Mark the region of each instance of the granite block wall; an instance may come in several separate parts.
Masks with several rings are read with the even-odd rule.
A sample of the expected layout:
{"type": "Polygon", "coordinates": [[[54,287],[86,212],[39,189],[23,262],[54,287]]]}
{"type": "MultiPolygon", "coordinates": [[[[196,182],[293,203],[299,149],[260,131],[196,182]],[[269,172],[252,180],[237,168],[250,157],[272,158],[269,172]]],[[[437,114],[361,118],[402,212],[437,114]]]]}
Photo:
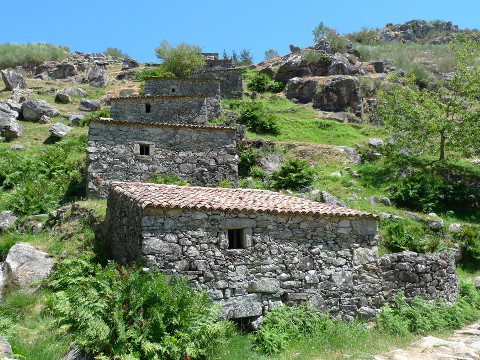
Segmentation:
{"type": "Polygon", "coordinates": [[[221,80],[221,97],[228,99],[239,99],[243,97],[243,81],[242,77],[243,71],[242,69],[228,69],[222,70],[218,69],[216,70],[212,70],[195,73],[189,76],[191,78],[216,78],[221,80]]]}

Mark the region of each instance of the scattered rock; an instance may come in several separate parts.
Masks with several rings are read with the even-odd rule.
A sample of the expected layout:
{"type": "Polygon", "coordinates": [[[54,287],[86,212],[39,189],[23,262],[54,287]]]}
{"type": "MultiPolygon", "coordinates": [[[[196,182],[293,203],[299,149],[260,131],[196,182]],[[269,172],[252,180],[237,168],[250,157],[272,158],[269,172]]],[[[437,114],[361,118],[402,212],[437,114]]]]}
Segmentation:
{"type": "Polygon", "coordinates": [[[4,211],[0,213],[0,231],[4,231],[13,228],[13,227],[15,223],[18,218],[13,211],[4,211]]]}
{"type": "Polygon", "coordinates": [[[67,115],[67,119],[69,120],[68,126],[80,126],[80,120],[84,119],[86,115],[87,114],[81,113],[72,113],[67,115]]]}
{"type": "Polygon", "coordinates": [[[316,89],[316,91],[313,97],[313,107],[324,110],[335,111],[344,110],[350,108],[356,114],[360,115],[363,110],[363,105],[362,98],[360,95],[359,83],[357,78],[350,76],[334,76],[324,85],[316,89]]]}
{"type": "Polygon", "coordinates": [[[43,224],[41,223],[40,223],[36,224],[36,225],[32,227],[32,230],[33,234],[37,235],[41,233],[43,229],[43,224]]]}
{"type": "Polygon", "coordinates": [[[369,145],[373,147],[379,147],[384,145],[384,143],[382,139],[378,138],[369,138],[368,141],[369,145]]]}
{"type": "Polygon", "coordinates": [[[53,268],[54,259],[48,256],[48,254],[35,248],[29,244],[20,242],[11,247],[7,255],[5,262],[5,285],[19,287],[24,290],[34,291],[38,289],[38,285],[34,283],[38,280],[46,278],[51,272],[53,268]]]}
{"type": "Polygon", "coordinates": [[[25,80],[22,75],[12,70],[6,69],[5,70],[1,70],[2,78],[5,84],[6,89],[12,91],[15,89],[22,88],[26,88],[27,84],[25,80]]]}
{"type": "Polygon", "coordinates": [[[407,216],[414,221],[418,222],[419,220],[420,222],[420,218],[418,216],[411,212],[407,211],[405,213],[406,217],[407,216]]]}
{"type": "Polygon", "coordinates": [[[106,71],[100,67],[96,66],[91,69],[90,69],[86,75],[86,82],[88,82],[91,86],[98,87],[104,87],[108,84],[109,78],[109,77],[106,71]]]}
{"type": "Polygon", "coordinates": [[[478,276],[474,278],[474,282],[476,289],[480,291],[480,276],[478,276]]]}
{"type": "Polygon", "coordinates": [[[123,61],[123,66],[122,70],[128,70],[126,69],[136,68],[140,66],[140,63],[137,61],[133,59],[129,58],[124,58],[123,61]]]}
{"type": "Polygon", "coordinates": [[[342,177],[342,174],[341,173],[337,171],[338,172],[334,172],[330,174],[330,176],[335,177],[340,177],[338,178],[342,177]]]}
{"type": "Polygon", "coordinates": [[[94,358],[88,355],[83,354],[82,352],[73,345],[71,345],[69,352],[60,360],[94,360],[94,358]]]}
{"type": "Polygon", "coordinates": [[[11,346],[7,340],[1,336],[0,337],[0,356],[7,355],[12,355],[13,353],[11,346]]]}
{"type": "Polygon", "coordinates": [[[357,149],[349,147],[343,146],[333,146],[337,149],[344,152],[348,155],[349,159],[349,160],[352,164],[357,165],[361,163],[361,157],[360,153],[357,149]]]}
{"type": "Polygon", "coordinates": [[[135,95],[135,90],[133,89],[123,89],[119,91],[119,97],[129,97],[135,95]]]}
{"type": "Polygon", "coordinates": [[[4,102],[6,103],[1,102],[3,103],[0,103],[0,119],[9,118],[17,119],[19,115],[19,112],[16,111],[11,108],[8,103],[4,102]]]}
{"type": "MultiPolygon", "coordinates": [[[[6,103],[12,111],[19,113],[21,113],[21,111],[22,105],[18,102],[14,101],[10,99],[9,99],[5,101],[7,102],[6,103]]],[[[17,115],[18,117],[18,114],[17,115]]]]}
{"type": "Polygon", "coordinates": [[[84,111],[96,111],[100,110],[101,106],[100,101],[98,100],[85,99],[81,99],[79,107],[79,110],[84,111]]]}
{"type": "Polygon", "coordinates": [[[341,206],[346,207],[346,203],[342,200],[341,200],[329,193],[325,191],[321,191],[322,202],[328,204],[337,206],[341,206]]]}
{"type": "Polygon", "coordinates": [[[49,131],[50,131],[50,136],[55,138],[60,139],[64,137],[71,129],[70,127],[61,123],[56,123],[52,125],[49,131]]]}
{"type": "Polygon", "coordinates": [[[71,64],[67,63],[62,63],[58,64],[48,72],[49,76],[55,79],[63,79],[77,75],[77,72],[75,66],[71,64]]]}
{"type": "Polygon", "coordinates": [[[385,66],[384,61],[373,61],[369,64],[373,65],[374,68],[376,73],[381,73],[385,72],[385,66]]]}
{"type": "Polygon", "coordinates": [[[11,147],[12,150],[17,151],[25,151],[25,146],[18,144],[13,144],[11,147]]]}
{"type": "Polygon", "coordinates": [[[265,171],[270,174],[278,170],[283,163],[285,163],[285,159],[281,154],[277,153],[270,153],[265,156],[260,158],[258,161],[261,168],[265,171]]]}
{"type": "Polygon", "coordinates": [[[452,223],[448,228],[449,231],[452,232],[456,232],[461,231],[464,227],[464,225],[457,223],[452,223]]]}
{"type": "Polygon", "coordinates": [[[369,197],[365,197],[365,199],[375,206],[375,205],[382,204],[387,206],[391,206],[391,202],[389,198],[385,197],[380,198],[373,196],[367,196],[369,197]]]}
{"type": "Polygon", "coordinates": [[[297,46],[291,45],[289,45],[290,52],[293,54],[298,53],[301,51],[301,48],[297,46]]]}
{"type": "Polygon", "coordinates": [[[64,90],[62,91],[66,94],[70,96],[77,96],[77,95],[81,96],[85,96],[89,93],[87,91],[82,88],[78,87],[71,87],[64,90]]]}
{"type": "Polygon", "coordinates": [[[56,92],[55,101],[60,103],[67,104],[71,102],[71,98],[69,94],[64,91],[60,90],[56,92]]]}
{"type": "Polygon", "coordinates": [[[30,100],[22,103],[22,110],[23,116],[25,120],[34,121],[38,121],[43,114],[49,117],[54,117],[60,114],[58,110],[50,105],[47,101],[43,100],[30,100]]]}
{"type": "Polygon", "coordinates": [[[0,135],[5,138],[10,139],[12,139],[20,137],[25,129],[16,119],[12,118],[4,118],[0,117],[0,135]]]}
{"type": "Polygon", "coordinates": [[[428,219],[426,222],[426,226],[432,230],[438,231],[443,229],[444,225],[444,224],[442,219],[437,217],[438,218],[428,219]]]}

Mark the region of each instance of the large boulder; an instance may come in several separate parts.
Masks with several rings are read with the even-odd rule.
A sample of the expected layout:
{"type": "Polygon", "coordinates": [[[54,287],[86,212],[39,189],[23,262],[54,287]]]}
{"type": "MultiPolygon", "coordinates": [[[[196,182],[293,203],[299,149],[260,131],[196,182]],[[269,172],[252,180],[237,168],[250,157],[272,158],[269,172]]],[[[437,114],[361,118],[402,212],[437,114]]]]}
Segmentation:
{"type": "Polygon", "coordinates": [[[349,76],[334,76],[324,85],[318,88],[313,98],[313,107],[319,109],[323,110],[338,111],[347,109],[351,109],[356,114],[361,114],[363,110],[363,104],[358,81],[355,77],[349,76]]]}
{"type": "Polygon", "coordinates": [[[55,65],[57,66],[52,69],[48,72],[49,76],[55,79],[64,79],[68,77],[75,76],[77,75],[77,72],[75,66],[71,64],[67,63],[62,63],[55,65]]]}
{"type": "Polygon", "coordinates": [[[88,92],[82,88],[78,87],[71,87],[64,90],[63,91],[64,93],[70,96],[74,96],[78,95],[82,96],[86,96],[88,92]]]}
{"type": "Polygon", "coordinates": [[[104,87],[108,84],[109,78],[109,77],[106,71],[100,67],[96,66],[91,69],[90,69],[86,75],[86,79],[88,83],[92,86],[97,87],[104,87]]]}
{"type": "Polygon", "coordinates": [[[56,93],[55,100],[56,102],[64,104],[67,104],[71,102],[71,99],[70,95],[63,90],[58,90],[56,93]]]}
{"type": "Polygon", "coordinates": [[[81,99],[79,106],[79,110],[84,111],[96,111],[100,110],[101,106],[100,102],[99,100],[85,99],[81,99]]]}
{"type": "Polygon", "coordinates": [[[285,96],[289,99],[297,99],[301,103],[307,103],[311,102],[317,90],[317,87],[321,81],[321,79],[316,77],[314,78],[304,78],[296,77],[289,80],[286,86],[285,91],[285,96]]]}
{"type": "Polygon", "coordinates": [[[35,291],[38,287],[37,281],[45,278],[49,276],[53,269],[54,259],[44,252],[37,249],[26,243],[16,243],[8,252],[4,265],[5,285],[10,286],[18,287],[23,290],[31,291],[35,291]]]}
{"type": "Polygon", "coordinates": [[[30,100],[22,103],[22,113],[25,120],[38,121],[41,117],[43,115],[50,117],[58,116],[60,114],[58,110],[52,106],[45,100],[30,100]]]}
{"type": "Polygon", "coordinates": [[[124,58],[123,61],[123,66],[122,70],[124,70],[132,68],[136,68],[140,66],[140,63],[137,61],[133,59],[129,58],[124,58]]]}
{"type": "Polygon", "coordinates": [[[6,89],[11,91],[15,89],[22,88],[26,88],[27,84],[25,80],[22,75],[12,70],[6,69],[5,70],[1,70],[2,78],[5,84],[6,89]]]}
{"type": "Polygon", "coordinates": [[[302,56],[299,54],[293,54],[284,59],[282,61],[279,65],[275,75],[275,80],[281,82],[286,82],[294,76],[292,75],[297,68],[299,68],[302,61],[302,56]]]}
{"type": "Polygon", "coordinates": [[[4,118],[0,117],[0,135],[5,138],[8,139],[12,139],[20,137],[25,129],[16,119],[12,118],[4,118]]]}
{"type": "Polygon", "coordinates": [[[17,119],[19,115],[19,113],[11,108],[11,106],[7,103],[0,103],[0,119],[5,118],[10,118],[17,119]]]}
{"type": "Polygon", "coordinates": [[[0,231],[2,231],[10,229],[14,226],[15,223],[18,218],[13,211],[3,211],[1,212],[0,213],[0,231]]]}
{"type": "Polygon", "coordinates": [[[61,123],[54,123],[50,128],[50,136],[54,138],[59,139],[63,138],[71,129],[70,127],[61,123]]]}
{"type": "Polygon", "coordinates": [[[69,351],[61,360],[94,360],[94,358],[92,356],[86,355],[83,353],[73,345],[72,345],[69,351]]]}
{"type": "Polygon", "coordinates": [[[348,58],[343,54],[337,53],[332,57],[332,61],[327,70],[327,75],[352,75],[358,73],[358,67],[354,64],[352,64],[348,58]]]}

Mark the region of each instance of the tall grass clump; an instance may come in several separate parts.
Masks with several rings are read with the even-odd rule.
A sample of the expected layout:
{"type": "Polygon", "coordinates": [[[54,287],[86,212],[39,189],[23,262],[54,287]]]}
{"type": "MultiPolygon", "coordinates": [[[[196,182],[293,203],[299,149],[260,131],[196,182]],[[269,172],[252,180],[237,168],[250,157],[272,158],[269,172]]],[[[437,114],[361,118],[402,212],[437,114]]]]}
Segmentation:
{"type": "Polygon", "coordinates": [[[0,44],[0,69],[2,69],[19,66],[34,66],[47,61],[61,61],[69,55],[70,49],[65,46],[56,46],[42,42],[40,43],[34,43],[20,44],[8,43],[0,44]]]}
{"type": "Polygon", "coordinates": [[[50,288],[55,293],[48,299],[48,306],[58,325],[82,351],[100,360],[115,359],[136,359],[140,360],[163,359],[202,359],[214,357],[218,347],[232,330],[231,322],[219,321],[220,306],[212,303],[205,291],[196,292],[188,283],[187,279],[175,277],[167,279],[165,275],[152,271],[144,272],[141,267],[123,267],[111,262],[105,267],[92,263],[86,255],[79,258],[65,260],[49,282],[50,288]]]}

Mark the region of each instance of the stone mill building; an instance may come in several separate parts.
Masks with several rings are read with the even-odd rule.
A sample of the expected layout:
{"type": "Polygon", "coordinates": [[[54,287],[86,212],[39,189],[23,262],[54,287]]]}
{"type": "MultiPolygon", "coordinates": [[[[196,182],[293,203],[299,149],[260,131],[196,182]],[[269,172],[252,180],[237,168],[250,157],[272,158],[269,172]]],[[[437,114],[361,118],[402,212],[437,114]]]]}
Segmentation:
{"type": "Polygon", "coordinates": [[[377,242],[377,216],[368,213],[262,190],[213,188],[134,183],[113,183],[109,193],[106,220],[112,253],[119,262],[128,263],[141,259],[147,267],[168,273],[187,276],[197,288],[206,289],[212,298],[223,305],[223,315],[227,318],[246,318],[253,322],[267,311],[283,304],[296,304],[307,300],[314,306],[329,313],[351,319],[358,315],[372,317],[381,306],[392,301],[399,290],[405,291],[407,297],[420,296],[428,298],[444,297],[449,301],[454,301],[459,291],[453,255],[447,253],[424,255],[407,252],[378,257],[377,242]]]}
{"type": "MultiPolygon", "coordinates": [[[[111,119],[102,118],[91,121],[88,135],[87,162],[87,197],[106,197],[110,181],[133,181],[148,182],[155,174],[176,176],[194,185],[215,185],[226,178],[234,184],[238,182],[238,157],[236,153],[237,128],[225,126],[209,126],[207,122],[221,116],[220,102],[221,96],[221,85],[227,82],[219,78],[207,77],[194,78],[146,78],[145,83],[145,95],[111,98],[111,119]]],[[[227,90],[232,89],[225,85],[227,90]]]]}

